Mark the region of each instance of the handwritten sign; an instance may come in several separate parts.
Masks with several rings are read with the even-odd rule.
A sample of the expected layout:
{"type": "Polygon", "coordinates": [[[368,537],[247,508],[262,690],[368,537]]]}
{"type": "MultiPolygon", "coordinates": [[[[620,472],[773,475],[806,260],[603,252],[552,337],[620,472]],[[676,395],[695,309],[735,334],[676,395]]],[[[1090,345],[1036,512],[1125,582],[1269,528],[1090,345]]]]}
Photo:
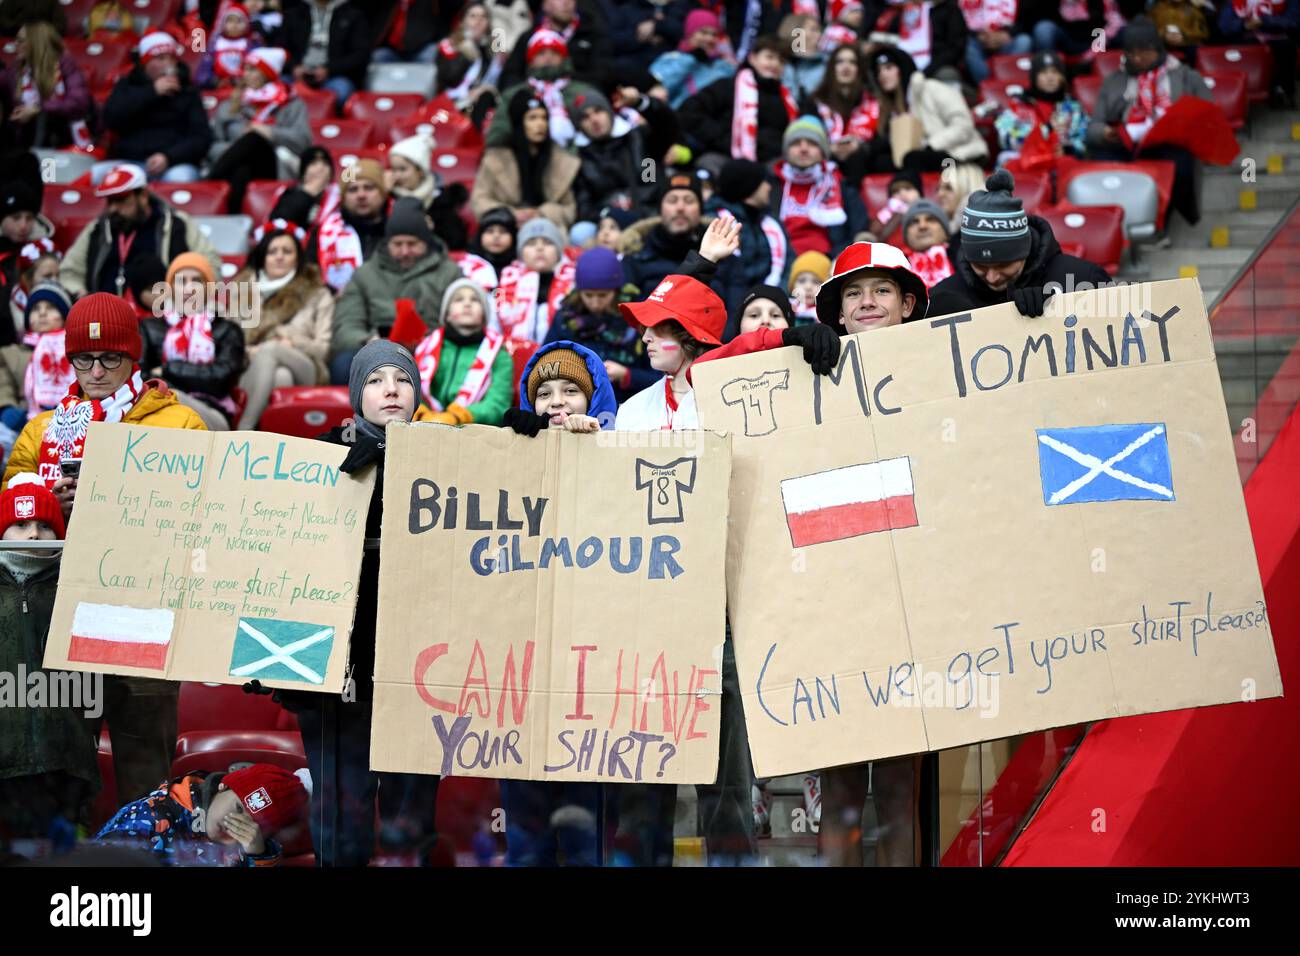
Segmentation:
{"type": "Polygon", "coordinates": [[[642,433],[569,434],[550,431],[533,440],[496,427],[391,426],[388,431],[371,759],[373,770],[507,778],[668,783],[713,781],[717,767],[721,656],[725,630],[725,553],[730,446],[727,438],[698,432],[676,433],[665,440],[642,433]]]}
{"type": "Polygon", "coordinates": [[[702,423],[734,434],[728,603],[755,769],[764,777],[960,745],[1102,718],[1277,696],[1281,686],[1201,294],[1194,279],[1056,296],[1047,316],[1026,319],[1008,305],[849,336],[835,374],[815,377],[793,348],[699,365],[693,376],[702,423]]]}
{"type": "Polygon", "coordinates": [[[342,691],[373,473],[359,480],[338,472],[347,448],[316,441],[250,432],[218,433],[98,423],[91,425],[64,557],[45,660],[45,666],[172,679],[241,684],[256,679],[268,686],[336,692],[342,691]]]}

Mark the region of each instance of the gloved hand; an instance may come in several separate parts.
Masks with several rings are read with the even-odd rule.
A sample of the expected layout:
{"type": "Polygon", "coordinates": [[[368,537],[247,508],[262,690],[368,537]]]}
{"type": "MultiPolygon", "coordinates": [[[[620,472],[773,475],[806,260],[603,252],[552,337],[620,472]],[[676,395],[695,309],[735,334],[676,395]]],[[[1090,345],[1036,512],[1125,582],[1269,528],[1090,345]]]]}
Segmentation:
{"type": "Polygon", "coordinates": [[[473,417],[467,408],[456,403],[452,403],[444,411],[436,413],[431,417],[432,421],[455,426],[473,423],[473,417]]]}
{"type": "Polygon", "coordinates": [[[275,689],[262,686],[259,680],[255,679],[242,685],[242,690],[247,694],[262,695],[262,696],[275,694],[275,689]]]}
{"type": "Polygon", "coordinates": [[[542,431],[549,427],[550,420],[548,416],[538,415],[528,410],[516,407],[507,410],[503,418],[503,425],[510,428],[518,434],[535,437],[542,431]]]}
{"type": "Polygon", "coordinates": [[[1012,299],[1018,311],[1023,315],[1029,317],[1038,317],[1042,315],[1045,309],[1045,302],[1047,295],[1044,288],[1040,286],[1030,286],[1021,288],[1013,288],[1012,293],[1012,299]]]}
{"type": "Polygon", "coordinates": [[[827,325],[818,324],[788,328],[782,331],[782,341],[784,345],[802,347],[804,359],[808,362],[815,374],[829,374],[835,367],[840,355],[841,345],[839,335],[827,325]]]}

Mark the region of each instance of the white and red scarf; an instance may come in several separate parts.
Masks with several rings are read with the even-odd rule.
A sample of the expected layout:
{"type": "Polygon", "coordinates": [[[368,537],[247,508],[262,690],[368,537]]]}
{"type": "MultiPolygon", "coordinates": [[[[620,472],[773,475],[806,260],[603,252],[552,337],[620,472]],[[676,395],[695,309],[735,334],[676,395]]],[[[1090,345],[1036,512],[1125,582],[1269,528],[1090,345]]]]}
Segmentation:
{"type": "Polygon", "coordinates": [[[322,204],[322,214],[317,239],[319,266],[327,284],[335,290],[342,290],[351,279],[353,274],[362,264],[364,256],[361,242],[357,233],[344,219],[340,210],[336,207],[324,214],[324,204],[322,204]]]}
{"type": "Polygon", "coordinates": [[[526,81],[546,106],[549,117],[549,130],[551,139],[561,147],[567,147],[576,136],[576,128],[568,114],[563,91],[569,82],[568,77],[550,81],[531,77],[526,81]]]}
{"type": "MultiPolygon", "coordinates": [[[[57,254],[53,241],[49,238],[43,237],[28,242],[20,250],[18,254],[18,271],[20,275],[33,265],[42,255],[51,254],[57,254]]],[[[20,279],[14,286],[10,298],[13,307],[19,315],[25,312],[29,291],[20,279]]]]}
{"type": "MultiPolygon", "coordinates": [[[[35,83],[31,68],[26,66],[20,73],[19,82],[19,103],[43,109],[42,100],[39,89],[35,83]]],[[[86,122],[81,119],[68,121],[69,132],[74,144],[79,148],[88,150],[94,147],[94,139],[86,122]]],[[[56,97],[66,96],[66,86],[60,72],[52,93],[56,97]]]]}
{"type": "MultiPolygon", "coordinates": [[[[484,337],[477,349],[474,360],[458,390],[454,402],[465,408],[482,400],[491,383],[491,370],[498,353],[505,341],[505,335],[491,330],[485,330],[484,337]]],[[[414,352],[414,356],[421,381],[423,400],[435,411],[442,411],[443,407],[432,394],[432,385],[439,365],[444,338],[444,329],[439,327],[421,341],[414,352]]]]}
{"type": "Polygon", "coordinates": [[[779,221],[770,215],[765,214],[759,226],[768,242],[770,257],[770,271],[763,280],[763,284],[781,286],[785,280],[785,270],[788,251],[788,243],[786,235],[779,221]]]}
{"type": "Polygon", "coordinates": [[[790,302],[792,311],[797,319],[807,319],[817,321],[817,312],[815,299],[810,302],[805,302],[797,297],[791,297],[790,302]]]}
{"type": "Polygon", "coordinates": [[[462,251],[453,251],[448,254],[450,259],[457,265],[464,277],[469,279],[490,293],[494,291],[498,283],[498,278],[496,270],[488,261],[477,255],[462,251]]]}
{"type": "Polygon", "coordinates": [[[539,303],[540,273],[527,268],[519,259],[502,270],[499,284],[495,290],[496,327],[508,338],[542,343],[549,329],[551,322],[568,293],[572,290],[575,279],[575,263],[565,254],[554,271],[546,303],[539,303]]]}
{"type": "Polygon", "coordinates": [[[213,74],[220,80],[233,82],[238,80],[242,74],[245,57],[251,47],[248,35],[235,39],[231,39],[219,34],[210,46],[213,60],[213,74]]]}
{"type": "Polygon", "coordinates": [[[906,254],[913,271],[921,278],[927,288],[932,288],[940,281],[952,275],[955,271],[944,244],[940,243],[923,252],[907,250],[906,254]]]}
{"type": "Polygon", "coordinates": [[[986,31],[1001,30],[1010,31],[1016,21],[1017,16],[1018,0],[960,0],[959,4],[966,23],[972,34],[986,31]]]}
{"type": "Polygon", "coordinates": [[[1090,16],[1086,0],[1062,0],[1059,6],[1061,17],[1066,22],[1082,22],[1088,20],[1090,16]]]}
{"type": "Polygon", "coordinates": [[[775,163],[775,171],[782,181],[782,196],[778,215],[789,236],[790,244],[797,256],[811,249],[828,254],[830,250],[829,228],[843,224],[848,220],[843,207],[840,174],[834,162],[824,162],[802,169],[782,160],[775,163]]]}
{"type": "Polygon", "coordinates": [[[87,399],[81,396],[78,384],[74,381],[67,394],[55,407],[46,427],[41,443],[38,473],[48,488],[52,488],[55,482],[62,477],[60,462],[65,459],[79,459],[83,457],[85,440],[90,422],[120,422],[146,390],[141,371],[136,365],[128,381],[110,396],[102,400],[87,399]]]}
{"type": "MultiPolygon", "coordinates": [[[[757,160],[757,142],[759,107],[759,90],[757,80],[752,68],[746,67],[738,71],[735,78],[731,140],[731,156],[737,159],[757,160]]],[[[781,92],[789,122],[798,117],[798,106],[791,92],[782,85],[781,92]]]]}
{"type": "Polygon", "coordinates": [[[929,64],[931,57],[931,37],[930,10],[933,4],[928,0],[919,3],[909,2],[903,4],[897,20],[897,28],[899,39],[898,48],[908,53],[912,58],[918,70],[924,70],[929,64]]]}
{"type": "Polygon", "coordinates": [[[858,39],[858,33],[846,25],[836,23],[832,23],[825,28],[818,48],[820,52],[830,53],[838,46],[846,44],[856,44],[858,39]]]}
{"type": "Polygon", "coordinates": [[[76,382],[75,373],[65,353],[65,331],[59,330],[25,336],[24,342],[33,346],[33,352],[24,377],[24,386],[29,420],[39,414],[56,406],[76,382]]]}
{"type": "Polygon", "coordinates": [[[817,107],[819,115],[827,129],[829,139],[831,143],[850,136],[866,141],[870,140],[875,136],[878,125],[880,109],[879,102],[868,93],[864,93],[862,100],[851,112],[848,120],[825,104],[819,101],[817,107]]]}
{"type": "Polygon", "coordinates": [[[164,362],[179,361],[203,365],[211,364],[215,358],[216,352],[212,329],[213,317],[205,311],[192,316],[184,316],[168,311],[163,316],[169,327],[163,338],[162,355],[164,362]]]}
{"type": "Polygon", "coordinates": [[[1232,5],[1234,12],[1238,18],[1244,21],[1278,15],[1285,9],[1285,0],[1233,0],[1232,5]]]}
{"type": "Polygon", "coordinates": [[[1155,123],[1162,117],[1172,104],[1167,63],[1136,76],[1136,97],[1125,117],[1122,138],[1129,147],[1139,144],[1155,123]]]}
{"type": "Polygon", "coordinates": [[[291,98],[291,93],[284,83],[277,80],[268,82],[255,89],[244,89],[241,94],[241,105],[250,108],[252,123],[268,123],[276,111],[291,98]]]}

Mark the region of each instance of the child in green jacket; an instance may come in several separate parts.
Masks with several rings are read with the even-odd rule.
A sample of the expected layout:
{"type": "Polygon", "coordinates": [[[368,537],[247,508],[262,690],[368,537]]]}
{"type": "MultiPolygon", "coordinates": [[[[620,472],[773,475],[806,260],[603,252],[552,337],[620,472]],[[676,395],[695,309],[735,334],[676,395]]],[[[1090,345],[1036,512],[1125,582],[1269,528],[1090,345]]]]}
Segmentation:
{"type": "Polygon", "coordinates": [[[444,295],[440,312],[440,326],[421,341],[414,353],[420,377],[421,400],[435,412],[431,420],[453,425],[475,424],[499,425],[506,410],[510,407],[513,390],[513,360],[501,334],[490,329],[493,306],[490,296],[476,283],[464,278],[453,281],[444,295]]]}

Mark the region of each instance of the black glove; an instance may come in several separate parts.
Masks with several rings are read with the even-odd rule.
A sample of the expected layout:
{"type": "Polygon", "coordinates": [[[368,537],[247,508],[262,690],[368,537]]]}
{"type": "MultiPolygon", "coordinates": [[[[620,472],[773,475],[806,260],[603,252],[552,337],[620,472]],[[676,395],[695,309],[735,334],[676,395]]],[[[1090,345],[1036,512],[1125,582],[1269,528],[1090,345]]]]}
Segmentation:
{"type": "Polygon", "coordinates": [[[525,409],[514,407],[507,410],[503,417],[503,425],[510,428],[517,433],[530,437],[535,437],[542,431],[549,427],[550,420],[549,416],[538,415],[525,409]]]}
{"type": "Polygon", "coordinates": [[[828,325],[818,324],[787,328],[782,333],[782,341],[784,345],[802,347],[804,359],[808,362],[815,374],[829,374],[835,367],[840,355],[841,347],[840,336],[828,325]]]}
{"type": "Polygon", "coordinates": [[[1029,317],[1038,317],[1043,314],[1047,295],[1043,287],[1028,286],[1021,288],[1013,288],[1012,293],[1012,299],[1018,311],[1023,315],[1029,317]]]}
{"type": "Polygon", "coordinates": [[[276,689],[265,687],[256,679],[242,685],[242,689],[246,694],[263,695],[273,695],[276,689]]]}

